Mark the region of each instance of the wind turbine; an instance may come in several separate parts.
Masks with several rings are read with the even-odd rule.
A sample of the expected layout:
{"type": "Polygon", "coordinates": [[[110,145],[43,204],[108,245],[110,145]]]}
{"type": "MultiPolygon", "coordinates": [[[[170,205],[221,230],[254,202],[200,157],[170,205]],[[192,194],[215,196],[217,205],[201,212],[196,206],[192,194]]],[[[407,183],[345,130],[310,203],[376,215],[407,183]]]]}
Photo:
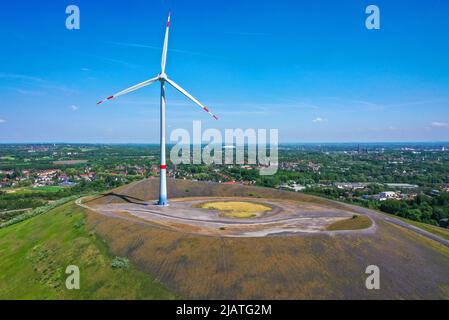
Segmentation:
{"type": "Polygon", "coordinates": [[[165,144],[166,140],[165,137],[166,133],[165,126],[165,108],[166,104],[165,95],[165,84],[166,82],[176,89],[212,116],[215,120],[219,120],[217,116],[213,114],[202,104],[185,90],[172,80],[168,78],[165,72],[168,44],[170,21],[170,13],[169,13],[166,25],[166,29],[162,53],[161,66],[161,72],[155,77],[121,91],[97,103],[100,104],[104,102],[129,93],[152,84],[157,81],[159,81],[161,85],[160,104],[160,192],[158,205],[167,206],[168,202],[166,186],[166,149],[165,144]]]}

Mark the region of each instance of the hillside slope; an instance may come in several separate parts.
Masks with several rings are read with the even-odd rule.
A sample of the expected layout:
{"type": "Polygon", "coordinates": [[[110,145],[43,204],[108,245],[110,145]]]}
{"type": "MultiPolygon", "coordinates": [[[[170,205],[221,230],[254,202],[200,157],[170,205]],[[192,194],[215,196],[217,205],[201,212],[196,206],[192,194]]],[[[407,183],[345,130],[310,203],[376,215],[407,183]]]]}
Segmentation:
{"type": "MultiPolygon", "coordinates": [[[[194,235],[159,228],[147,223],[107,217],[91,211],[88,217],[88,223],[99,235],[105,239],[114,253],[128,257],[142,270],[150,274],[174,292],[185,298],[248,299],[396,299],[449,298],[449,248],[417,233],[374,216],[377,228],[374,234],[349,233],[332,235],[318,234],[303,236],[253,238],[223,238],[194,235]],[[381,272],[381,290],[367,290],[365,286],[366,275],[365,270],[368,265],[377,265],[381,272]]],[[[176,180],[168,180],[169,197],[197,196],[260,197],[316,202],[348,209],[346,205],[297,193],[235,185],[227,185],[176,180]]],[[[91,202],[94,203],[109,203],[126,201],[143,202],[157,197],[158,181],[151,179],[129,184],[91,202]]],[[[358,212],[358,208],[352,207],[353,212],[358,212]]]]}
{"type": "MultiPolygon", "coordinates": [[[[322,234],[252,238],[220,238],[181,233],[138,221],[111,218],[69,203],[42,215],[0,230],[0,299],[171,299],[177,296],[185,298],[246,299],[392,299],[449,299],[449,248],[410,230],[374,217],[377,227],[375,233],[349,233],[328,235],[322,234]],[[80,266],[81,275],[81,290],[70,291],[65,288],[65,267],[72,264],[80,266]],[[381,273],[381,290],[369,290],[365,289],[366,267],[373,264],[379,266],[381,273]],[[110,266],[115,255],[129,258],[133,264],[127,269],[115,269],[110,266]]],[[[170,197],[195,196],[232,196],[261,197],[316,202],[348,209],[345,205],[301,194],[262,188],[173,180],[169,180],[170,197]]],[[[94,200],[90,203],[107,203],[127,201],[142,202],[156,198],[159,181],[150,179],[124,186],[94,200]]]]}
{"type": "Polygon", "coordinates": [[[57,208],[47,213],[8,227],[0,229],[0,299],[171,299],[175,296],[149,276],[137,270],[132,266],[126,269],[112,269],[111,264],[114,257],[109,254],[107,247],[85,224],[85,210],[76,205],[72,202],[57,208]],[[80,290],[67,290],[65,286],[66,275],[65,270],[68,265],[77,265],[80,270],[80,290]]]}

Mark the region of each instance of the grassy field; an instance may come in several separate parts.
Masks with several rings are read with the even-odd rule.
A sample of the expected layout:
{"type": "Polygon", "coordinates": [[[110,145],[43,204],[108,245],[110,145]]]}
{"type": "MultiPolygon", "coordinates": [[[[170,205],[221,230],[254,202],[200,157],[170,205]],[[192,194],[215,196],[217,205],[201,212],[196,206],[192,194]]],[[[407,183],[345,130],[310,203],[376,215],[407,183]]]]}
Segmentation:
{"type": "Polygon", "coordinates": [[[36,191],[42,191],[57,192],[62,190],[65,188],[58,186],[42,186],[38,187],[33,187],[29,188],[29,190],[36,191]]]}
{"type": "Polygon", "coordinates": [[[137,270],[131,265],[125,268],[115,268],[117,259],[109,253],[105,243],[98,238],[85,224],[85,211],[71,202],[61,206],[45,214],[5,228],[0,230],[0,299],[172,299],[176,297],[148,275],[137,270]],[[65,286],[66,275],[65,270],[68,265],[77,265],[80,270],[80,290],[68,290],[65,286]]]}
{"type": "Polygon", "coordinates": [[[89,162],[86,160],[63,160],[59,161],[53,161],[53,164],[58,165],[70,165],[83,164],[89,162]]]}
{"type": "Polygon", "coordinates": [[[25,195],[30,194],[31,196],[33,192],[43,191],[48,192],[56,192],[60,191],[64,189],[64,187],[58,186],[42,186],[38,187],[25,187],[15,188],[5,189],[6,193],[13,193],[19,195],[25,195]]]}
{"type": "Polygon", "coordinates": [[[339,221],[333,223],[326,228],[326,230],[330,231],[345,230],[352,230],[365,229],[371,226],[372,222],[370,218],[366,217],[367,216],[354,215],[352,218],[339,221]]]}
{"type": "Polygon", "coordinates": [[[2,156],[4,157],[0,157],[0,160],[13,161],[15,160],[15,157],[11,156],[2,156]]]}
{"type": "Polygon", "coordinates": [[[200,204],[198,207],[206,209],[215,210],[220,211],[221,215],[226,217],[235,218],[247,218],[256,217],[258,213],[264,212],[273,210],[271,208],[261,204],[249,202],[235,201],[218,201],[216,202],[208,202],[200,204]]]}

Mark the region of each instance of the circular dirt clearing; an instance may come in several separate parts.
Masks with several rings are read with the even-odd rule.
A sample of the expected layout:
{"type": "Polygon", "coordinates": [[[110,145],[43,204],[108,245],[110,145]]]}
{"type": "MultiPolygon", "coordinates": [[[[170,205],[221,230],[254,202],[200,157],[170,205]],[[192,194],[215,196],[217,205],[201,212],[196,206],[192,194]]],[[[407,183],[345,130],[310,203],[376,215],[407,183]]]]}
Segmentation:
{"type": "MultiPolygon", "coordinates": [[[[353,212],[333,208],[320,204],[287,200],[262,199],[240,198],[203,198],[184,198],[172,199],[169,206],[165,207],[158,206],[153,203],[116,203],[95,205],[90,208],[106,215],[130,219],[137,219],[142,222],[149,223],[183,232],[211,236],[234,237],[262,237],[271,235],[282,236],[297,234],[336,232],[327,230],[328,226],[340,221],[351,219],[353,212]]],[[[370,228],[363,231],[369,231],[370,228]]]]}

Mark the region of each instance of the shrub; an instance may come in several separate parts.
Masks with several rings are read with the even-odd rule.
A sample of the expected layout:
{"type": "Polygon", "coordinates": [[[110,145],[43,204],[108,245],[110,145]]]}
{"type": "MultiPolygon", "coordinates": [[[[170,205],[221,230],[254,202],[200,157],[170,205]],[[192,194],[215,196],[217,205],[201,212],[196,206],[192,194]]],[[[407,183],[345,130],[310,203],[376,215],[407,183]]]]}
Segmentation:
{"type": "Polygon", "coordinates": [[[123,257],[118,257],[116,256],[113,260],[111,264],[111,267],[115,269],[128,269],[130,265],[130,264],[129,260],[123,257]]]}
{"type": "Polygon", "coordinates": [[[23,221],[36,216],[39,215],[46,213],[53,209],[66,203],[74,200],[80,197],[81,196],[70,196],[72,197],[63,198],[41,207],[39,207],[33,210],[19,215],[5,222],[0,224],[0,228],[3,228],[23,221]]]}
{"type": "Polygon", "coordinates": [[[74,224],[74,228],[77,229],[81,228],[84,224],[84,220],[80,220],[78,221],[74,224]]]}

